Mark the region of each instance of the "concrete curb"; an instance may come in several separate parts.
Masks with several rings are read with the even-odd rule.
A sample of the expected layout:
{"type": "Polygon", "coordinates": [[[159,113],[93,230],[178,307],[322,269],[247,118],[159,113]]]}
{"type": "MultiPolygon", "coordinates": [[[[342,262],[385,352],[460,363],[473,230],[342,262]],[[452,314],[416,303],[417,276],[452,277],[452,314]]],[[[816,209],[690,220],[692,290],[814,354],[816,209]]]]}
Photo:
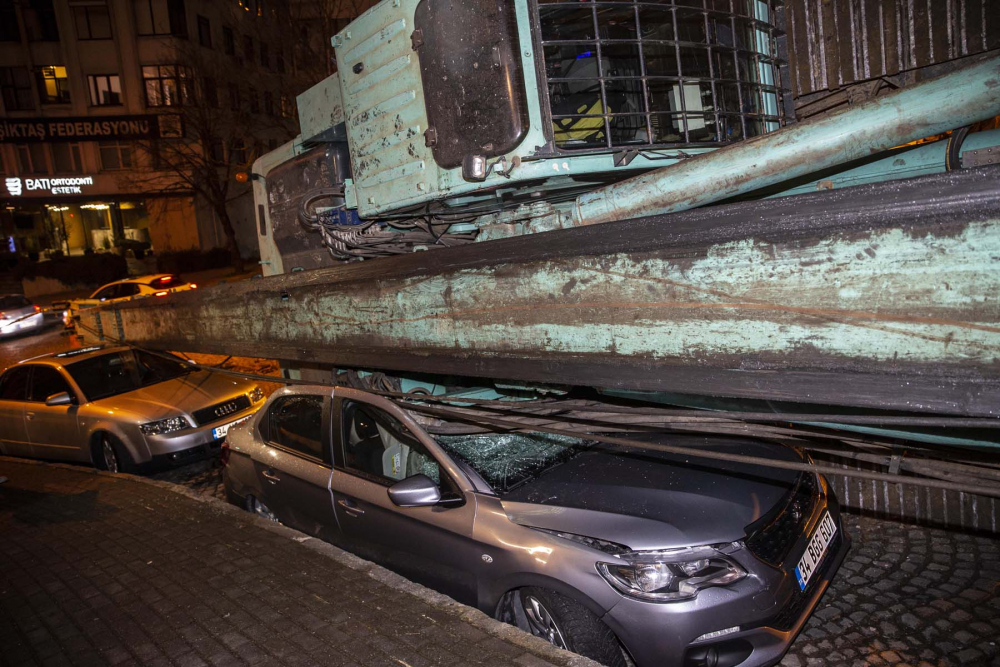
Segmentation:
{"type": "Polygon", "coordinates": [[[84,466],[17,458],[0,455],[0,462],[41,466],[151,485],[208,505],[212,510],[229,515],[296,542],[311,550],[399,591],[406,593],[438,609],[457,616],[474,627],[492,636],[531,652],[542,659],[568,667],[600,667],[598,662],[556,647],[545,641],[515,627],[496,620],[481,611],[407,579],[383,567],[354,555],[335,546],[278,523],[256,516],[217,498],[200,494],[171,482],[150,479],[127,473],[113,473],[84,466]]]}

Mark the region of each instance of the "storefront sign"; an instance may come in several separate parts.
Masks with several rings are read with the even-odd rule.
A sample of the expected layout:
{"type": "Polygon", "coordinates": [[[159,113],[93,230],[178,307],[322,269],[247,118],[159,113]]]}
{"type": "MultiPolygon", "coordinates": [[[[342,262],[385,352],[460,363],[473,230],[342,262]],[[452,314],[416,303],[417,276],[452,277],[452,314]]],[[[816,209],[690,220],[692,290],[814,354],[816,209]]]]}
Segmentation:
{"type": "Polygon", "coordinates": [[[8,177],[4,179],[7,192],[12,196],[19,196],[37,191],[42,191],[53,194],[83,194],[85,186],[94,186],[94,178],[90,176],[78,176],[74,177],[48,178],[30,178],[8,177]]]}
{"type": "Polygon", "coordinates": [[[0,119],[0,143],[71,142],[94,140],[127,140],[163,138],[178,135],[179,127],[179,116],[145,115],[125,115],[120,116],[0,119]]]}

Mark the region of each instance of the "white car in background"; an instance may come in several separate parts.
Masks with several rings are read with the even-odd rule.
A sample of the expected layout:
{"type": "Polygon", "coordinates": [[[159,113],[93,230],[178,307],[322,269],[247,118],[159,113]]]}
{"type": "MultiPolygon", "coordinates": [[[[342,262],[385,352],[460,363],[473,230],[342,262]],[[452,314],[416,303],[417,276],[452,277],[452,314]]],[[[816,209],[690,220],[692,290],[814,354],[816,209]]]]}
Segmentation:
{"type": "Polygon", "coordinates": [[[44,316],[39,306],[35,305],[23,295],[13,294],[9,295],[0,295],[0,337],[5,337],[42,329],[44,316]]]}
{"type": "Polygon", "coordinates": [[[63,314],[63,321],[67,329],[74,329],[80,310],[110,303],[145,297],[165,297],[172,293],[196,289],[198,284],[183,281],[176,274],[152,274],[116,281],[102,286],[87,298],[67,301],[63,314]]]}

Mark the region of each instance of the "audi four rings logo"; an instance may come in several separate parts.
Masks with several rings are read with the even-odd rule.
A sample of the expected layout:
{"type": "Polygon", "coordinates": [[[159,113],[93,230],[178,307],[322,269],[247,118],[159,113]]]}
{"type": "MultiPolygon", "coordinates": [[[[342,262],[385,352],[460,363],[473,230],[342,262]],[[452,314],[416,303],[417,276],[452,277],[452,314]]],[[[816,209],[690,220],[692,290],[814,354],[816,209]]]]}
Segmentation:
{"type": "Polygon", "coordinates": [[[221,417],[232,413],[236,411],[236,406],[235,402],[232,402],[219,406],[215,408],[214,412],[216,416],[221,417]]]}

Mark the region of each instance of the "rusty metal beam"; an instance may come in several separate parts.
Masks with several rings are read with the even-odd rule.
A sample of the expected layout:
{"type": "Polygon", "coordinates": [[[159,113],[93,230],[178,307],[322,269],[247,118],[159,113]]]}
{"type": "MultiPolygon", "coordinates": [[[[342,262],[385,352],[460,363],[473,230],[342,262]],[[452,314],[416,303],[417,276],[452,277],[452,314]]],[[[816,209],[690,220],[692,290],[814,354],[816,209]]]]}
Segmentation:
{"type": "Polygon", "coordinates": [[[979,169],[566,230],[237,283],[83,313],[83,325],[154,348],[268,357],[316,364],[640,390],[981,416],[1000,412],[1000,181],[998,167],[979,169]]]}

